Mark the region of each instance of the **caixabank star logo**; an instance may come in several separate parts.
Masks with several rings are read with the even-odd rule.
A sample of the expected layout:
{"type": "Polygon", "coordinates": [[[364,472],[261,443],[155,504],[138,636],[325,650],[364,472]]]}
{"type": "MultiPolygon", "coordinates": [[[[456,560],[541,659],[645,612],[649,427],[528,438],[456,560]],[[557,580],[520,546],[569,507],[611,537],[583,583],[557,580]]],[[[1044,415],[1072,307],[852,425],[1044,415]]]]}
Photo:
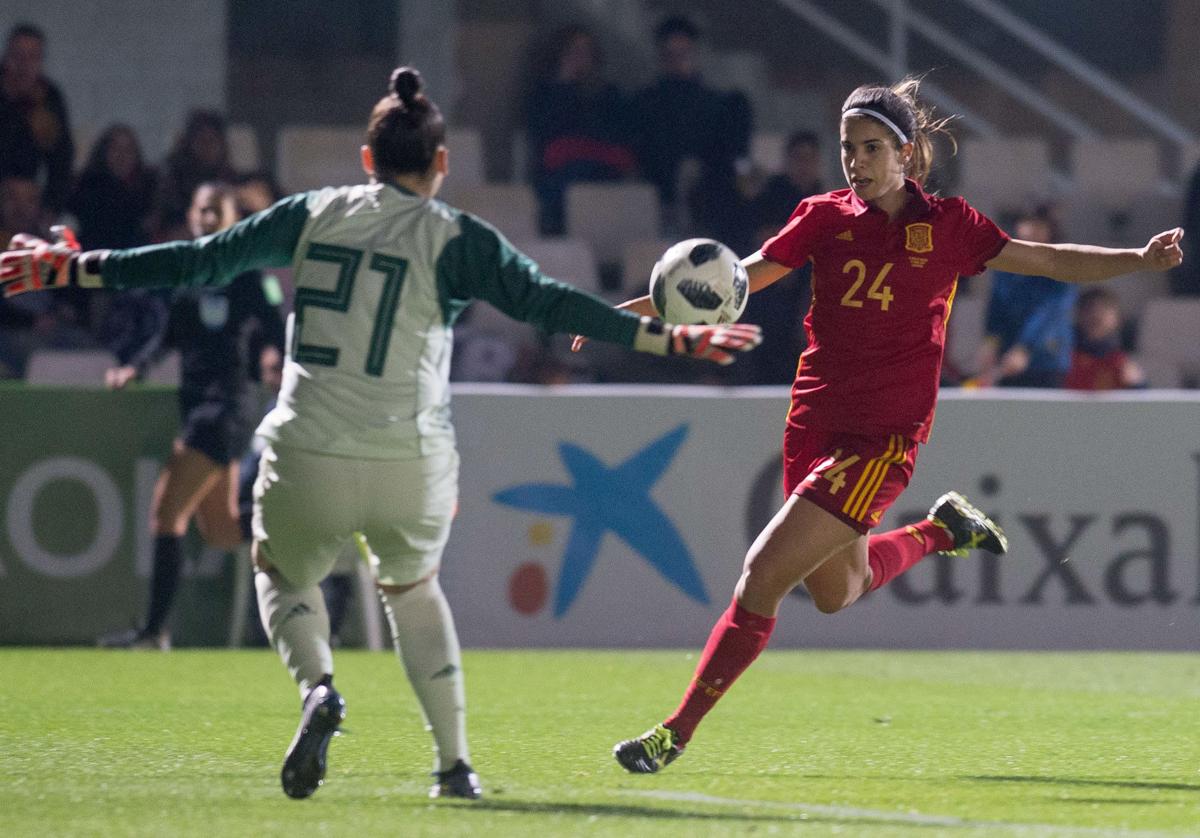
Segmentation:
{"type": "Polygon", "coordinates": [[[558,454],[570,477],[571,484],[530,483],[504,489],[493,496],[495,502],[521,510],[571,519],[571,527],[554,593],[554,617],[563,617],[577,599],[594,567],[605,535],[612,532],[685,595],[702,604],[709,604],[709,597],[691,554],[676,527],[650,495],[650,491],[668,469],[689,432],[686,423],[646,445],[619,465],[610,467],[581,446],[567,442],[559,442],[558,454]]]}

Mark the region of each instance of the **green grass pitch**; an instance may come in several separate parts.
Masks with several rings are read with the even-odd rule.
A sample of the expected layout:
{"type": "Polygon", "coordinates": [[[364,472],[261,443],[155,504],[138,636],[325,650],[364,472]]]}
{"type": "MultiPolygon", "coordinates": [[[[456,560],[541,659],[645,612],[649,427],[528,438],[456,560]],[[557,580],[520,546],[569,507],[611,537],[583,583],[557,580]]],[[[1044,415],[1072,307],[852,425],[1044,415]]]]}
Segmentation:
{"type": "Polygon", "coordinates": [[[401,669],[391,655],[344,651],[337,655],[337,684],[348,701],[347,733],[332,742],[327,784],[306,802],[285,799],[277,783],[280,761],[298,718],[299,698],[273,652],[179,651],[169,654],[3,648],[0,652],[0,835],[204,835],[415,835],[524,836],[569,835],[1117,836],[1200,835],[1200,655],[835,652],[768,651],[712,714],[685,755],[659,776],[630,776],[621,771],[608,753],[615,740],[639,733],[673,707],[695,664],[685,652],[473,651],[466,656],[473,756],[488,795],[479,803],[428,801],[430,744],[401,669]]]}

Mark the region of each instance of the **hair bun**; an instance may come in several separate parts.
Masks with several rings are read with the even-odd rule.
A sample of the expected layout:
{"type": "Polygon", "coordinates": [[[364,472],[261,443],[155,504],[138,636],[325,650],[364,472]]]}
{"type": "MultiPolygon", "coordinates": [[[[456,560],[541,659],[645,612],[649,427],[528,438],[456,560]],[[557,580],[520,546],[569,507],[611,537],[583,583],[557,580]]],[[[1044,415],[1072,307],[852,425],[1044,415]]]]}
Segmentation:
{"type": "Polygon", "coordinates": [[[390,90],[406,105],[412,102],[422,89],[423,81],[419,72],[411,67],[399,67],[393,71],[390,80],[390,90]]]}

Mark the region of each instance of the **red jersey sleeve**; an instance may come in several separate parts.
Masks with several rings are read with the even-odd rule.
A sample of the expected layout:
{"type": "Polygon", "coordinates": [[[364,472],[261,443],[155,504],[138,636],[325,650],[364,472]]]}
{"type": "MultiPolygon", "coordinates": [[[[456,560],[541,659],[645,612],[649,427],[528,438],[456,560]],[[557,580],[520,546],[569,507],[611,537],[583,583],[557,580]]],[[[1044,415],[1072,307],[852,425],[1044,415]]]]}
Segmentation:
{"type": "Polygon", "coordinates": [[[996,256],[1010,239],[1009,235],[1002,230],[990,219],[981,213],[961,198],[955,198],[960,210],[955,238],[959,252],[959,271],[962,275],[971,276],[982,273],[986,267],[986,263],[996,256]]]}
{"type": "Polygon", "coordinates": [[[769,261],[791,268],[799,268],[808,262],[822,228],[817,219],[816,203],[811,199],[805,199],[796,208],[785,226],[761,247],[762,256],[769,261]]]}

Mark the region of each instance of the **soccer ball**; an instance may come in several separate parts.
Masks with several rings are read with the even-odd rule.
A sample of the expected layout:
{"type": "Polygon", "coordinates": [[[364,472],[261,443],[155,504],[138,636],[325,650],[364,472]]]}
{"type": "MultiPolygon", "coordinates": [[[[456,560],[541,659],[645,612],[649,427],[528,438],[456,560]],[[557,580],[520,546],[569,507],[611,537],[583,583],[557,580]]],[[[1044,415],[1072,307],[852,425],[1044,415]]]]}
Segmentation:
{"type": "Polygon", "coordinates": [[[749,292],[747,272],[731,249],[718,241],[704,238],[695,238],[676,243],[667,250],[653,268],[650,281],[650,295],[654,308],[665,321],[677,324],[717,324],[737,321],[744,310],[749,292]]]}

